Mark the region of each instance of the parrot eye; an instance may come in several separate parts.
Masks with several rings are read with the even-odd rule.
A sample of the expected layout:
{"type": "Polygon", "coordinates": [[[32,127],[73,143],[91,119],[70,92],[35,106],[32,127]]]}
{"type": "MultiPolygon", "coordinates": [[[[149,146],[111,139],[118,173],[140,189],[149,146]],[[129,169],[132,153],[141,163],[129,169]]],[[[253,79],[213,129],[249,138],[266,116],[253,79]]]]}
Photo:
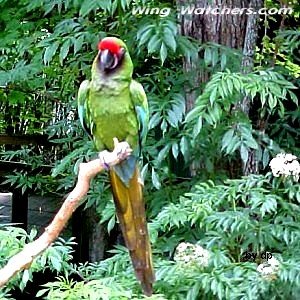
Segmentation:
{"type": "Polygon", "coordinates": [[[124,56],[126,51],[125,48],[120,48],[119,53],[119,60],[121,60],[124,56]]]}

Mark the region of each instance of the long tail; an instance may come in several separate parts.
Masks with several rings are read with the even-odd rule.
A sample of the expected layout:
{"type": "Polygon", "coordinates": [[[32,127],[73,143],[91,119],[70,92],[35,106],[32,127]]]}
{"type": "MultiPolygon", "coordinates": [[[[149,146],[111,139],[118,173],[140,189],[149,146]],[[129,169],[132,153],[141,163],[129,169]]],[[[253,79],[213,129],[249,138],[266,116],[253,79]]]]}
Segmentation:
{"type": "Polygon", "coordinates": [[[152,263],[152,256],[146,220],[144,202],[143,200],[141,184],[139,182],[139,172],[136,166],[133,177],[130,179],[128,187],[125,185],[114,170],[110,170],[110,175],[111,183],[117,214],[120,224],[126,245],[129,250],[136,276],[140,282],[145,295],[150,296],[152,295],[152,285],[155,279],[152,263]]]}

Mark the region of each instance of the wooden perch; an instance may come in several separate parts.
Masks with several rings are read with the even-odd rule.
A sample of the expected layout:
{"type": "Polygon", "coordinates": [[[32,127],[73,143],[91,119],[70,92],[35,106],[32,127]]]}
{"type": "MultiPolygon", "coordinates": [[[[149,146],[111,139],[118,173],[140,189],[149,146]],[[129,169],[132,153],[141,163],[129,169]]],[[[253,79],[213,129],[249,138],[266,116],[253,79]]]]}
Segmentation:
{"type": "Polygon", "coordinates": [[[114,142],[115,148],[113,152],[103,151],[99,153],[99,158],[89,162],[80,164],[77,184],[73,190],[68,196],[60,209],[49,226],[46,228],[44,233],[36,240],[26,245],[23,250],[10,258],[8,262],[0,271],[0,287],[4,286],[11,278],[19,272],[30,267],[34,259],[49,247],[59,235],[63,229],[82,199],[87,193],[89,189],[91,179],[106,168],[117,164],[129,156],[132,151],[126,142],[119,143],[115,137],[114,142]]]}

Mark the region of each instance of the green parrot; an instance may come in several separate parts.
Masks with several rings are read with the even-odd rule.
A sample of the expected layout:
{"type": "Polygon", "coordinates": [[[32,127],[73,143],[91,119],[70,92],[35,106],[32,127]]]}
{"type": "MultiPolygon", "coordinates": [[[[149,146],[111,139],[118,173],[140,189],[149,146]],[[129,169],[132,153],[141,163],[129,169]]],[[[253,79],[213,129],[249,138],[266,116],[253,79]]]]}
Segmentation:
{"type": "Polygon", "coordinates": [[[142,192],[142,183],[139,172],[138,161],[142,145],[146,137],[149,117],[147,98],[142,85],[132,79],[133,65],[127,46],[122,40],[114,37],[106,37],[98,43],[98,53],[93,62],[91,76],[91,81],[86,80],[81,83],[78,94],[78,110],[80,121],[83,127],[91,136],[98,151],[107,150],[112,151],[114,147],[113,138],[115,137],[120,141],[126,141],[134,151],[127,159],[109,170],[110,180],[117,214],[126,245],[129,250],[135,273],[142,286],[145,295],[152,296],[152,285],[155,279],[152,263],[152,257],[146,220],[144,202],[142,192]]]}

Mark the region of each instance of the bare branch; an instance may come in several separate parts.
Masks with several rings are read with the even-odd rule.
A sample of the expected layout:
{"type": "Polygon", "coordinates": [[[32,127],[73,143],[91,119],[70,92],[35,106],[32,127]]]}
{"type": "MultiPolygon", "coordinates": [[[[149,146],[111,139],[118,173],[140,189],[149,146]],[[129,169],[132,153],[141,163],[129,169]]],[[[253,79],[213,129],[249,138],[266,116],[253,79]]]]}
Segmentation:
{"type": "Polygon", "coordinates": [[[60,209],[49,226],[46,228],[44,233],[36,240],[26,245],[23,250],[9,259],[8,263],[0,270],[0,287],[4,286],[11,278],[19,272],[30,267],[34,259],[37,257],[51,245],[59,235],[74,212],[79,205],[81,200],[87,193],[90,187],[91,180],[107,166],[112,166],[117,164],[128,157],[132,151],[126,142],[119,143],[115,137],[114,142],[115,148],[113,152],[104,151],[99,153],[99,158],[87,163],[81,163],[79,167],[79,171],[77,183],[74,189],[68,196],[60,209]]]}

